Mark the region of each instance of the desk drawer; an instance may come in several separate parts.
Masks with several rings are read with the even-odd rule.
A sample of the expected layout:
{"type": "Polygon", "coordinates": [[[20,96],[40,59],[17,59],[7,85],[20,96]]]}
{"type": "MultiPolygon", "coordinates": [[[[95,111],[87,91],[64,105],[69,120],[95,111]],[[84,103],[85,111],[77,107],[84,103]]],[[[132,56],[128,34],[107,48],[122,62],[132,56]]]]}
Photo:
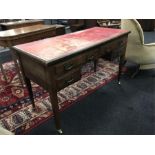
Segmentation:
{"type": "Polygon", "coordinates": [[[56,65],[55,66],[55,73],[60,76],[61,75],[65,74],[74,69],[85,62],[85,58],[83,54],[79,56],[76,56],[76,57],[62,62],[56,65]]]}
{"type": "Polygon", "coordinates": [[[85,62],[93,61],[97,59],[99,56],[99,48],[93,48],[95,49],[91,49],[87,51],[86,50],[85,58],[85,62]]]}
{"type": "Polygon", "coordinates": [[[69,72],[69,73],[61,77],[56,80],[57,84],[57,89],[60,90],[68,86],[81,79],[81,70],[82,69],[78,68],[74,70],[69,72]]]}
{"type": "Polygon", "coordinates": [[[121,38],[117,40],[115,40],[107,44],[103,45],[101,45],[100,50],[100,54],[101,56],[113,51],[114,51],[119,48],[123,46],[126,46],[126,39],[125,38],[121,38]]]}

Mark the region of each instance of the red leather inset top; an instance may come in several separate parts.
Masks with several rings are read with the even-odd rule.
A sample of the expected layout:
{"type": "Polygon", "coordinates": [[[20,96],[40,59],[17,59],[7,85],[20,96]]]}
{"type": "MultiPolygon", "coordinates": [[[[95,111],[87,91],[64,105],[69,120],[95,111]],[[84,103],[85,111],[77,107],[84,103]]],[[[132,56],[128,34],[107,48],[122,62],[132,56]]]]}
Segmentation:
{"type": "Polygon", "coordinates": [[[21,50],[26,53],[34,56],[45,61],[50,61],[54,60],[70,55],[83,49],[88,48],[96,44],[104,42],[110,39],[114,38],[123,34],[128,33],[126,32],[128,31],[119,29],[103,28],[99,27],[95,27],[93,28],[88,29],[81,31],[80,31],[73,33],[67,34],[60,36],[54,37],[28,43],[15,46],[17,49],[21,50]]]}

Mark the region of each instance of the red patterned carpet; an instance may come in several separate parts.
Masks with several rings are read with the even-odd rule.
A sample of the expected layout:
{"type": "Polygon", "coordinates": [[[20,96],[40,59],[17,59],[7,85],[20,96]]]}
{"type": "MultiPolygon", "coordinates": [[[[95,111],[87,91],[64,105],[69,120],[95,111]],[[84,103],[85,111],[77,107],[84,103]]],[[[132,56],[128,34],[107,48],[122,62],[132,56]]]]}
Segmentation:
{"type": "MultiPolygon", "coordinates": [[[[3,127],[8,129],[16,134],[23,134],[42,123],[53,116],[52,109],[50,102],[49,103],[48,93],[39,86],[32,82],[34,95],[35,97],[35,101],[38,111],[36,112],[32,111],[32,107],[28,96],[27,89],[22,87],[19,81],[17,76],[16,71],[12,62],[9,62],[4,65],[5,70],[7,74],[8,79],[8,83],[5,82],[1,72],[0,73],[0,123],[3,127]]],[[[70,106],[78,100],[81,99],[112,80],[117,77],[118,65],[112,63],[104,60],[100,59],[98,64],[96,73],[93,72],[93,63],[89,63],[84,66],[81,71],[83,76],[81,80],[58,92],[59,106],[60,111],[62,111],[66,108],[70,106]]]]}

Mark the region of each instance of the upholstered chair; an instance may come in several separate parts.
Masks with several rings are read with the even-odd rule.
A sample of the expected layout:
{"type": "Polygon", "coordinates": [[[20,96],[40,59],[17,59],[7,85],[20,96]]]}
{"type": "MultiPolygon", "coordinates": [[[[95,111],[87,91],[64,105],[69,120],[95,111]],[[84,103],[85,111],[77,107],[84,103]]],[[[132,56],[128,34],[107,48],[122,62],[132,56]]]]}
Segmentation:
{"type": "Polygon", "coordinates": [[[11,132],[4,128],[0,125],[0,135],[13,135],[15,134],[11,132]]]}
{"type": "Polygon", "coordinates": [[[122,20],[121,21],[121,29],[125,29],[131,31],[131,33],[129,34],[127,46],[126,55],[126,59],[136,63],[140,65],[140,69],[150,69],[155,68],[155,42],[153,43],[145,44],[144,41],[144,36],[143,31],[140,24],[139,24],[137,20],[133,19],[124,19],[122,20]]]}

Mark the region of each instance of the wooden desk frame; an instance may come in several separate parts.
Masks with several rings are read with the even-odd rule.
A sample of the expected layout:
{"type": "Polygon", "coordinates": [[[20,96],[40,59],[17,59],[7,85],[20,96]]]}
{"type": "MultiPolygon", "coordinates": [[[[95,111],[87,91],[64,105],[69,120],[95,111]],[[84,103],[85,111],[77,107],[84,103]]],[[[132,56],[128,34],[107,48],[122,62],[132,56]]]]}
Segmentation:
{"type": "Polygon", "coordinates": [[[58,103],[57,92],[60,90],[77,81],[81,78],[80,70],[82,65],[90,60],[95,62],[95,66],[96,66],[97,60],[101,57],[110,52],[117,52],[119,56],[119,65],[118,78],[118,82],[120,85],[121,70],[125,58],[125,54],[127,42],[128,32],[121,34],[120,36],[114,37],[111,39],[95,45],[91,47],[88,47],[80,51],[66,57],[62,57],[61,59],[57,59],[56,61],[52,61],[48,63],[38,58],[37,59],[32,55],[26,53],[18,48],[14,47],[13,49],[16,53],[18,56],[19,60],[21,64],[22,70],[27,87],[29,92],[30,98],[34,106],[34,102],[32,89],[30,79],[41,86],[49,92],[49,94],[53,110],[55,121],[56,128],[59,133],[62,133],[60,119],[58,103]],[[32,66],[36,69],[32,71],[30,68],[32,67],[32,66]]]}

